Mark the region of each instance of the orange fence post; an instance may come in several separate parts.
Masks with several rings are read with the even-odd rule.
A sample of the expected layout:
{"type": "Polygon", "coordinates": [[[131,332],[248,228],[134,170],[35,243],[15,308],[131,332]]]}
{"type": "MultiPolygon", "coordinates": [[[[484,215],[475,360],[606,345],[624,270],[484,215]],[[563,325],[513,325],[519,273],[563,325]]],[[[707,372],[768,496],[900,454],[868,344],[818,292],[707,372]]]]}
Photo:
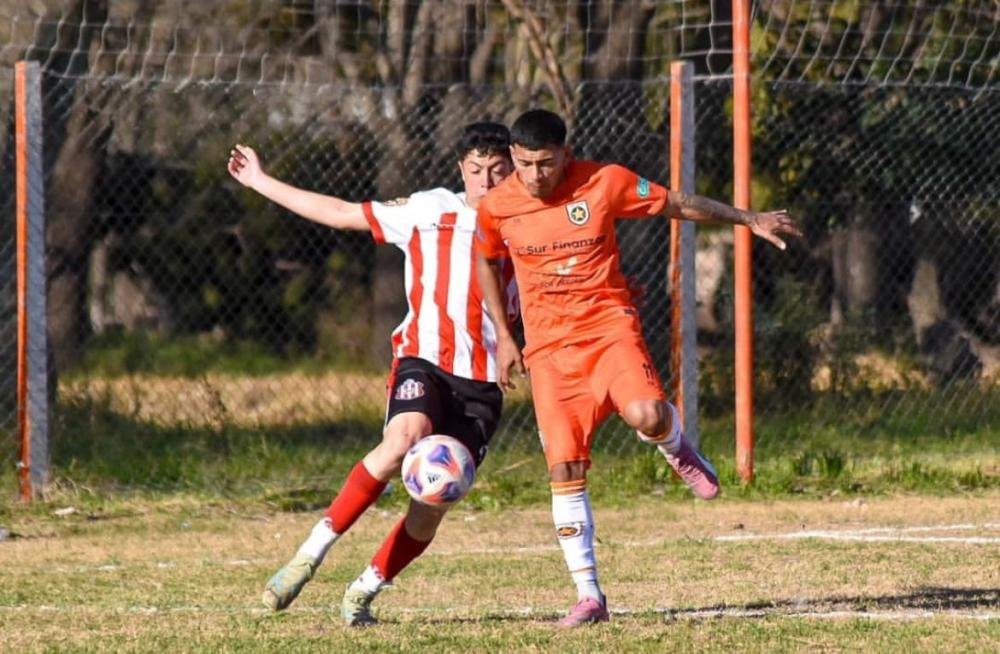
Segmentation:
{"type": "MultiPolygon", "coordinates": [[[[734,256],[735,392],[736,466],[742,482],[749,483],[753,478],[753,349],[752,276],[752,234],[747,226],[735,226],[734,231],[734,256]]],[[[732,9],[733,22],[734,172],[734,205],[739,208],[751,209],[751,123],[749,42],[750,38],[750,0],[733,0],[732,9]]]]}
{"type": "Polygon", "coordinates": [[[17,334],[16,416],[19,445],[19,496],[22,501],[29,501],[43,491],[48,479],[49,374],[47,349],[45,247],[44,183],[42,165],[41,71],[38,62],[16,62],[15,70],[15,171],[17,334]]]}
{"type": "Polygon", "coordinates": [[[16,62],[15,67],[15,181],[16,203],[16,259],[17,279],[16,283],[17,303],[17,408],[16,412],[19,447],[19,496],[22,501],[30,501],[32,494],[30,471],[31,450],[29,416],[27,409],[27,274],[27,192],[27,95],[26,90],[27,62],[16,62]]]}

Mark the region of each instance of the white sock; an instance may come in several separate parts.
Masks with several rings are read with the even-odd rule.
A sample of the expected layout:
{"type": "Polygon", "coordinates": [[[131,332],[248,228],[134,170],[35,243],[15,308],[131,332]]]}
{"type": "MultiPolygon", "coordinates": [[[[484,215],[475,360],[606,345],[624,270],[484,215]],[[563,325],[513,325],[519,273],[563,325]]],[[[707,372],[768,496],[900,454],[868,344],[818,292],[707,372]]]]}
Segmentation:
{"type": "Polygon", "coordinates": [[[657,444],[658,449],[666,456],[674,454],[680,449],[683,432],[679,414],[674,406],[669,401],[664,403],[670,415],[670,423],[668,426],[668,432],[663,441],[657,444]]]}
{"type": "Polygon", "coordinates": [[[361,590],[368,594],[376,594],[387,584],[378,571],[374,566],[369,565],[361,575],[349,586],[353,590],[361,590]]]}
{"type": "Polygon", "coordinates": [[[602,602],[603,595],[598,584],[596,559],[594,553],[594,520],[584,479],[576,482],[556,482],[552,484],[552,513],[558,541],[578,592],[578,600],[590,597],[602,602]]]}
{"type": "Polygon", "coordinates": [[[317,565],[321,563],[327,552],[340,535],[332,530],[329,518],[323,517],[313,528],[308,538],[304,541],[297,552],[306,555],[315,560],[317,565]]]}
{"type": "Polygon", "coordinates": [[[571,576],[577,588],[578,601],[589,597],[596,599],[599,603],[603,603],[603,594],[600,589],[597,577],[597,572],[595,568],[590,568],[582,571],[572,572],[571,576]]]}

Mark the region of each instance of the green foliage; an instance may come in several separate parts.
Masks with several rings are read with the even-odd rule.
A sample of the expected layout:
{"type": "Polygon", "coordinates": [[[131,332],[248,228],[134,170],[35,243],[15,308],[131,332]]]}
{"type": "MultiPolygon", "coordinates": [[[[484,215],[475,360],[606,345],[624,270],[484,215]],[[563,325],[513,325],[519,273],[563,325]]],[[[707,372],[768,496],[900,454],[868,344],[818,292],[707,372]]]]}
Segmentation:
{"type": "MultiPolygon", "coordinates": [[[[282,510],[308,511],[323,507],[349,469],[379,440],[381,417],[375,410],[358,411],[330,424],[260,430],[232,427],[207,428],[157,427],[113,412],[106,403],[97,401],[60,406],[53,445],[53,500],[67,492],[96,505],[123,493],[158,495],[185,493],[265,505],[282,510]]],[[[770,498],[798,495],[977,492],[1000,488],[1000,470],[996,465],[999,420],[953,424],[945,430],[898,420],[875,422],[832,405],[763,415],[758,420],[755,453],[756,480],[744,487],[735,469],[731,421],[705,420],[702,427],[702,448],[716,464],[727,496],[770,498]]],[[[602,434],[589,478],[594,500],[610,506],[626,506],[637,497],[653,494],[686,500],[691,495],[654,448],[639,446],[635,451],[623,450],[619,434],[602,434]]],[[[489,454],[465,506],[485,510],[547,503],[549,494],[544,459],[531,433],[522,439],[507,433],[503,444],[489,454]]],[[[403,507],[408,497],[397,482],[379,501],[384,506],[403,507]]],[[[0,486],[12,498],[16,480],[12,471],[0,475],[0,486]]]]}
{"type": "Polygon", "coordinates": [[[811,384],[819,352],[815,344],[814,332],[825,319],[814,293],[807,285],[789,275],[783,275],[776,280],[768,311],[761,312],[755,324],[757,347],[773,355],[762,359],[756,368],[756,390],[761,393],[780,393],[793,402],[803,400],[812,394],[811,384]]]}
{"type": "MultiPolygon", "coordinates": [[[[369,185],[368,167],[352,167],[353,144],[337,144],[323,131],[307,126],[275,132],[255,123],[264,117],[251,113],[244,124],[202,135],[185,164],[122,155],[109,157],[107,177],[129,179],[129,192],[106,196],[98,212],[107,219],[100,229],[110,234],[110,274],[123,270],[150,282],[164,304],[166,319],[159,326],[182,335],[216,331],[232,342],[253,341],[273,353],[318,353],[333,358],[361,362],[365,356],[353,340],[319,342],[318,326],[326,315],[349,316],[352,324],[367,322],[373,243],[366,234],[338,233],[296,217],[230,179],[225,167],[225,156],[233,142],[252,142],[273,175],[312,190],[351,197],[369,185]],[[263,142],[246,138],[242,131],[269,134],[263,142]]],[[[174,115],[183,117],[186,108],[179,104],[174,115]]],[[[174,96],[163,97],[165,104],[180,102],[174,96]]]]}

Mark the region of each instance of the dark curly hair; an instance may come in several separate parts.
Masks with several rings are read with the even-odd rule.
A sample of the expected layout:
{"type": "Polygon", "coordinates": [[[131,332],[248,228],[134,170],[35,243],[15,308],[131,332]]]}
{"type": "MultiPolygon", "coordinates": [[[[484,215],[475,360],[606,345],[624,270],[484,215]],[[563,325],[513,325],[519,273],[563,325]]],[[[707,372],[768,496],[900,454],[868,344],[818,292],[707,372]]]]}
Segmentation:
{"type": "Polygon", "coordinates": [[[473,152],[483,155],[502,155],[509,158],[510,133],[506,126],[498,123],[485,121],[469,124],[464,128],[463,133],[456,146],[455,153],[459,161],[463,160],[467,155],[473,152]]]}

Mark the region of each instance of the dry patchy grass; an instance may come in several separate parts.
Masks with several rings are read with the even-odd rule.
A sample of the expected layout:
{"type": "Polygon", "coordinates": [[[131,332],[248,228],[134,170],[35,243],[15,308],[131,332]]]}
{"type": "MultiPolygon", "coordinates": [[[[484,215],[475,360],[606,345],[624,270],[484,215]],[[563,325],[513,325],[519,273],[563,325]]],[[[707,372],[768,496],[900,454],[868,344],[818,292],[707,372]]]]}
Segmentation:
{"type": "Polygon", "coordinates": [[[627,509],[596,509],[602,581],[616,614],[609,624],[566,635],[552,624],[574,598],[546,508],[480,512],[458,510],[446,521],[436,543],[376,603],[384,624],[363,632],[342,627],[335,613],[345,584],[360,572],[399,513],[372,509],[334,549],[318,575],[288,612],[270,616],[257,603],[265,579],[292,553],[317,516],[310,513],[280,513],[192,501],[122,503],[104,513],[61,517],[14,511],[8,528],[23,537],[0,542],[0,650],[37,651],[46,649],[212,651],[666,651],[996,651],[1000,646],[1000,495],[974,497],[899,497],[871,500],[670,502],[648,498],[627,509]],[[731,540],[725,538],[785,534],[804,530],[921,537],[912,541],[842,541],[822,538],[731,540]],[[956,536],[984,542],[929,540],[956,536]]]}
{"type": "MultiPolygon", "coordinates": [[[[135,420],[161,426],[217,427],[221,425],[244,427],[286,426],[304,424],[319,424],[336,420],[346,413],[370,412],[377,415],[384,409],[386,375],[336,371],[320,374],[294,372],[275,374],[263,377],[212,373],[194,377],[171,377],[139,374],[126,376],[71,378],[60,382],[59,395],[62,402],[104,404],[112,411],[135,420]]],[[[529,394],[520,388],[511,398],[525,400],[529,394]]]]}

